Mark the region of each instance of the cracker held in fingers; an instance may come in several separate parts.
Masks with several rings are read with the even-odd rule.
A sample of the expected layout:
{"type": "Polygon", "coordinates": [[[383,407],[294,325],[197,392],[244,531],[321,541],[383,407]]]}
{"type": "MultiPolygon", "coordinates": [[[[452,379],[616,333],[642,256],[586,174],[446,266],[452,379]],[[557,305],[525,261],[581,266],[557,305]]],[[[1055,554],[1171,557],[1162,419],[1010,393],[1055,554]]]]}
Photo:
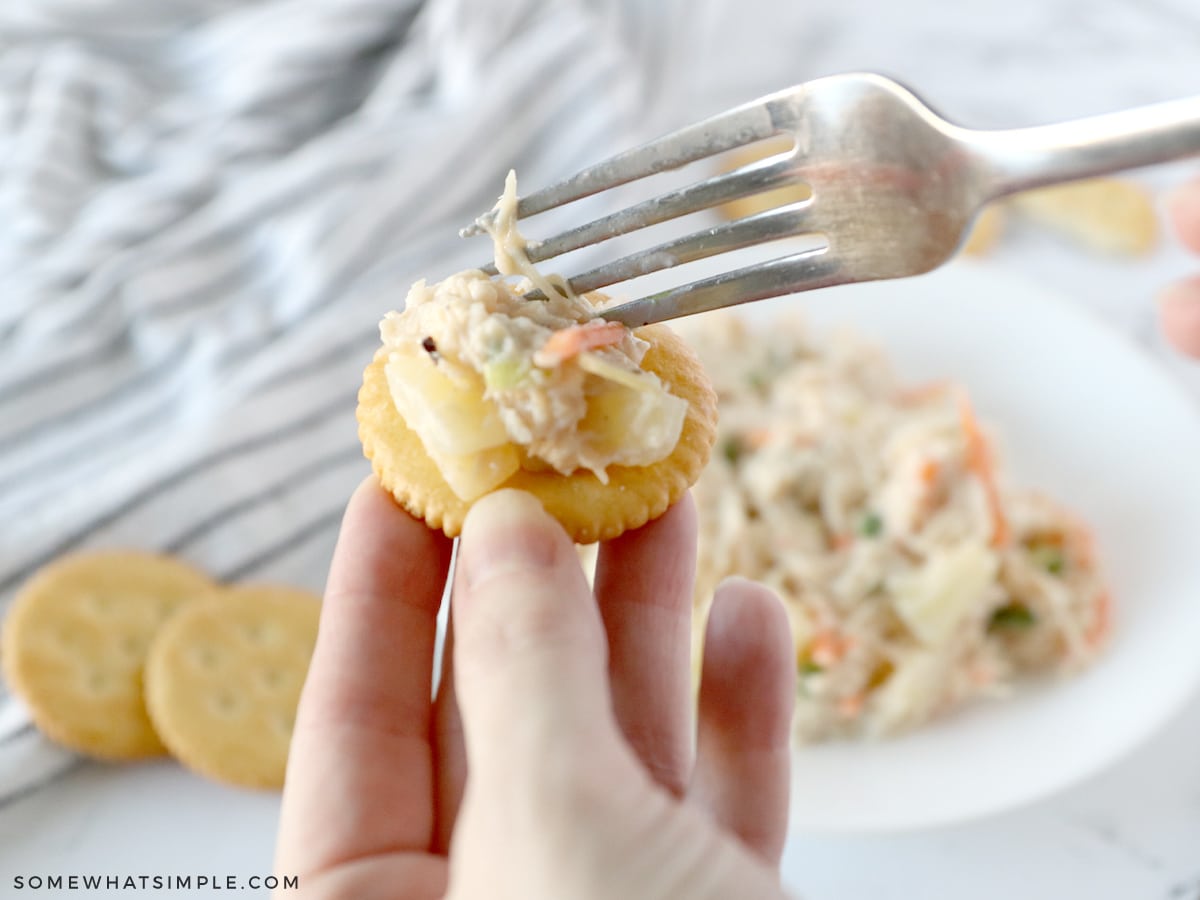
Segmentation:
{"type": "Polygon", "coordinates": [[[450,536],[458,535],[470,504],[500,487],[532,492],[578,544],[609,539],[661,515],[689,489],[707,463],[715,435],[716,397],[695,355],[664,325],[633,330],[597,317],[601,295],[576,296],[562,279],[542,275],[529,263],[515,226],[515,179],[510,175],[494,229],[497,265],[502,273],[524,275],[519,283],[470,269],[431,286],[419,281],[408,293],[404,311],[387,314],[380,327],[383,344],[365,371],[357,410],[360,440],[378,478],[407,511],[450,536]],[[538,289],[548,300],[524,296],[538,289]]]}

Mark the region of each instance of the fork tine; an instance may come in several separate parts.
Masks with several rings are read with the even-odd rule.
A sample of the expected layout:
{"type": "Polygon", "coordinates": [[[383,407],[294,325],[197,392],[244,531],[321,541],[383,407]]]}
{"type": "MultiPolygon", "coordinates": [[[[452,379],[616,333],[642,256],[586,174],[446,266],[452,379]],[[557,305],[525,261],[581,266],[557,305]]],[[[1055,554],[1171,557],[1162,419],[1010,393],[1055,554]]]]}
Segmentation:
{"type": "MultiPolygon", "coordinates": [[[[536,263],[646,227],[783,185],[791,171],[793,163],[790,154],[783,159],[769,158],[656,197],[570,230],[545,241],[529,241],[526,248],[529,261],[536,263]]],[[[499,274],[493,263],[479,268],[487,275],[499,274]]]]}
{"type": "Polygon", "coordinates": [[[811,199],[720,225],[631,254],[583,273],[568,280],[571,288],[578,293],[584,293],[612,284],[682,264],[811,230],[806,225],[812,203],[811,199]]]}
{"type": "Polygon", "coordinates": [[[782,185],[791,171],[792,161],[787,158],[779,161],[765,160],[659,196],[580,226],[548,240],[531,245],[528,254],[531,262],[539,262],[614,237],[782,185]]]}
{"type": "Polygon", "coordinates": [[[787,256],[724,273],[614,306],[599,313],[601,318],[635,327],[767,298],[848,283],[853,280],[829,248],[818,248],[813,250],[787,256]]]}
{"type": "MultiPolygon", "coordinates": [[[[521,219],[647,176],[677,168],[700,159],[777,134],[781,129],[774,123],[769,107],[760,100],[743,105],[616,155],[587,168],[564,180],[519,199],[516,218],[521,219]]],[[[477,223],[459,231],[462,237],[481,234],[485,230],[477,223]]],[[[490,212],[480,218],[489,220],[494,214],[490,212]]]]}

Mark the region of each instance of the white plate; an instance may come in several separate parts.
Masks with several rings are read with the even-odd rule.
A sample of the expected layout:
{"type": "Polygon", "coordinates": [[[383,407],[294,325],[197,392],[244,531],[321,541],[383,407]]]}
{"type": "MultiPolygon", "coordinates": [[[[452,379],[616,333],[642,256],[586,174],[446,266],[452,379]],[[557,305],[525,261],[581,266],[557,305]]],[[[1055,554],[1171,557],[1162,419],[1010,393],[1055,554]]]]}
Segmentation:
{"type": "Polygon", "coordinates": [[[1082,677],[1038,686],[1009,700],[984,702],[902,739],[870,744],[830,744],[799,750],[794,757],[792,832],[898,831],[960,822],[1035,801],[1094,774],[1132,749],[1177,712],[1200,681],[1200,423],[1196,406],[1148,355],[1077,306],[991,268],[957,265],[920,279],[846,287],[741,307],[751,320],[765,320],[783,310],[801,309],[820,332],[847,325],[883,346],[904,376],[916,380],[948,377],[968,386],[982,416],[997,428],[1007,468],[1015,483],[1041,487],[1091,522],[1116,600],[1114,644],[1104,658],[1082,677]]]}

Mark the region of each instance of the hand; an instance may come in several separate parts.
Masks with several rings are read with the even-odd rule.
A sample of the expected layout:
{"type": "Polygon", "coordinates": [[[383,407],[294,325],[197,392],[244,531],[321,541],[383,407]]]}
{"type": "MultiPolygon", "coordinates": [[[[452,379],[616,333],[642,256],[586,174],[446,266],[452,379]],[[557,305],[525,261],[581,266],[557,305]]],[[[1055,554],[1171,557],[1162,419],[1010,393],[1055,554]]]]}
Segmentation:
{"type": "MultiPolygon", "coordinates": [[[[1200,276],[1194,276],[1168,288],[1161,298],[1160,309],[1163,328],[1168,340],[1181,352],[1200,359],[1200,276]]],[[[1200,177],[1177,191],[1171,198],[1169,213],[1176,232],[1182,242],[1192,250],[1200,254],[1200,177]]]]}
{"type": "Polygon", "coordinates": [[[794,672],[787,619],[775,597],[750,582],[728,582],[719,590],[708,627],[695,743],[693,737],[689,655],[696,524],[690,497],[650,524],[601,547],[594,599],[569,538],[529,495],[506,490],[477,501],[464,525],[454,586],[451,632],[436,698],[430,703],[436,616],[450,560],[450,542],[404,514],[371,478],[349,503],[329,576],[319,637],[299,709],[285,788],[275,871],[300,876],[301,896],[352,898],[519,898],[523,900],[782,897],[776,874],[786,828],[789,787],[789,738],[794,672]]]}

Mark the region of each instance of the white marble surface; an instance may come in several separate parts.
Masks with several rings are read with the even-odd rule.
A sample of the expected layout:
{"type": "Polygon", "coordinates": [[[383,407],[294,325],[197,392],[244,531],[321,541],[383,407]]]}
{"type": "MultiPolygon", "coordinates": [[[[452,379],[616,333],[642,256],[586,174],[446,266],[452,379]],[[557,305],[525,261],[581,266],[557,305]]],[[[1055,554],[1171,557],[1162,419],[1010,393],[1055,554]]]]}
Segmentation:
{"type": "MultiPolygon", "coordinates": [[[[685,35],[695,42],[681,58],[689,63],[688,92],[661,106],[655,119],[669,125],[781,85],[837,70],[874,69],[900,76],[965,125],[1017,125],[1091,113],[1200,91],[1200,5],[1193,0],[1090,2],[1083,0],[965,0],[955,3],[861,0],[709,3],[685,35]]],[[[1200,698],[1175,723],[1114,769],[1054,799],[997,818],[932,832],[863,838],[804,836],[785,862],[789,882],[807,899],[822,900],[1073,898],[1096,900],[1200,900],[1200,698]]],[[[0,810],[0,894],[10,896],[12,874],[84,872],[253,874],[268,871],[278,801],[208,785],[167,763],[124,769],[84,764],[51,787],[0,810]]],[[[1200,265],[1168,241],[1152,259],[1133,262],[1094,258],[1041,235],[1026,231],[1004,242],[993,261],[1076,299],[1159,352],[1165,364],[1200,395],[1200,368],[1170,354],[1155,330],[1150,301],[1158,286],[1200,265]]],[[[1138,176],[1161,188],[1181,179],[1189,167],[1177,166],[1138,176]]]]}

